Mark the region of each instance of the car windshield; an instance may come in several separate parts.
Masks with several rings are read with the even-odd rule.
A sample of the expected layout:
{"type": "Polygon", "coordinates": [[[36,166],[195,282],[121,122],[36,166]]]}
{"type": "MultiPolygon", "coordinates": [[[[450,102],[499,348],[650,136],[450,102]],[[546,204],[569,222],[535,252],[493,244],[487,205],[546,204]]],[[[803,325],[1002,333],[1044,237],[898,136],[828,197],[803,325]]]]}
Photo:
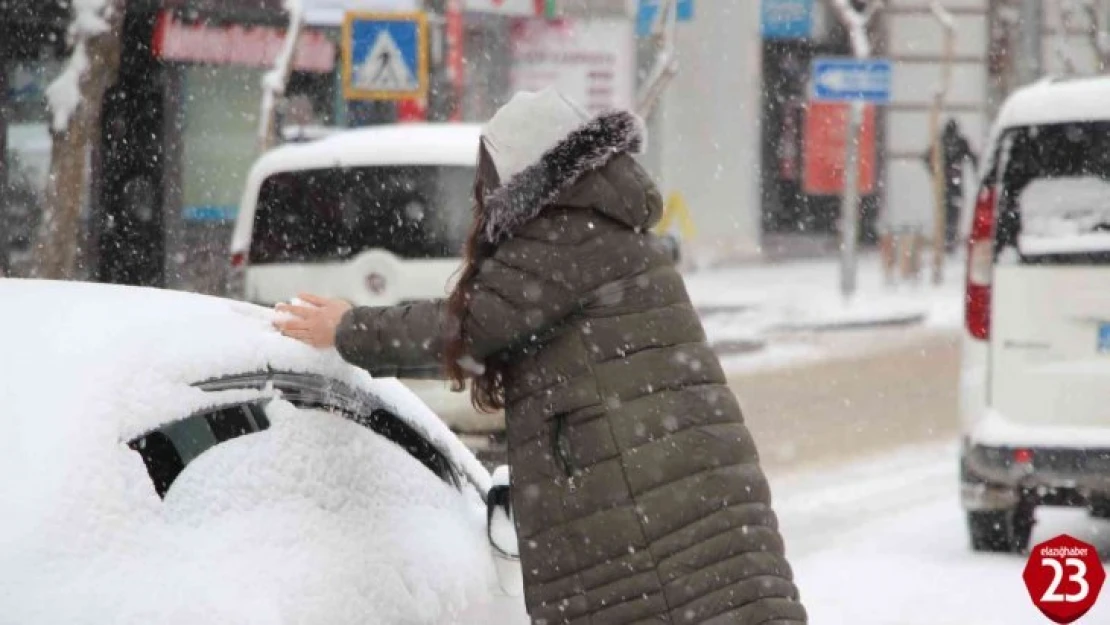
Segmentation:
{"type": "Polygon", "coordinates": [[[407,259],[451,258],[460,254],[470,216],[471,194],[475,168],[454,166],[386,166],[318,169],[275,174],[264,180],[259,192],[250,258],[251,264],[318,262],[332,262],[348,259],[370,249],[382,249],[407,259]]]}
{"type": "Polygon", "coordinates": [[[192,415],[184,419],[166,424],[131,441],[128,446],[141,455],[158,495],[163,497],[186,466],[203,453],[222,443],[238,437],[268,429],[270,425],[261,401],[252,403],[233,405],[192,415]]]}
{"type": "MultiPolygon", "coordinates": [[[[270,387],[280,392],[282,398],[300,409],[324,410],[358,424],[402,448],[414,459],[446,483],[456,487],[460,486],[459,476],[447,456],[419,432],[403,420],[378,398],[334,380],[315,375],[271,372],[263,374],[247,374],[222,377],[197,384],[200,389],[209,392],[237,389],[261,389],[270,387]]],[[[207,410],[161,426],[130,441],[128,446],[141,455],[158,495],[163,498],[176,479],[192,461],[207,451],[231,439],[269,429],[270,423],[265,411],[267,400],[260,400],[207,410]]]]}
{"type": "Polygon", "coordinates": [[[1005,140],[1008,150],[1004,156],[999,223],[999,247],[1015,246],[1027,260],[1035,257],[1040,263],[1047,257],[1093,260],[1092,254],[1103,255],[1110,251],[1110,122],[1083,122],[1026,127],[1012,130],[1005,140]]]}

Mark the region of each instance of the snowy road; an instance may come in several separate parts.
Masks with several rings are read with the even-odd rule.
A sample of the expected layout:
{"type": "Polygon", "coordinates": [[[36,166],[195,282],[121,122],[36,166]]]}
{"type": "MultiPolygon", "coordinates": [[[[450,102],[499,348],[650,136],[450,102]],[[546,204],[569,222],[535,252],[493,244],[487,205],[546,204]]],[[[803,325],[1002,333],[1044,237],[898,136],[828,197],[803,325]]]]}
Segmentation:
{"type": "Polygon", "coordinates": [[[761,356],[726,359],[725,365],[732,371],[729,382],[739,398],[747,422],[757,440],[765,465],[772,470],[792,471],[808,466],[843,462],[909,444],[957,439],[957,389],[959,350],[955,331],[918,328],[823,333],[793,339],[793,343],[784,342],[779,349],[816,350],[818,358],[785,361],[776,366],[758,362],[761,356]]]}
{"type": "MultiPolygon", "coordinates": [[[[946,443],[905,447],[829,470],[772,476],[777,510],[801,591],[814,623],[827,625],[1041,625],[1049,623],[1032,605],[1021,579],[1025,556],[973,554],[968,547],[963,517],[957,498],[956,446],[946,443]]],[[[1092,520],[1080,512],[1041,509],[1033,539],[1035,543],[1065,532],[1096,545],[1104,555],[1110,552],[1110,522],[1092,520]]],[[[1110,588],[1091,612],[1078,623],[1110,623],[1110,588]]]]}

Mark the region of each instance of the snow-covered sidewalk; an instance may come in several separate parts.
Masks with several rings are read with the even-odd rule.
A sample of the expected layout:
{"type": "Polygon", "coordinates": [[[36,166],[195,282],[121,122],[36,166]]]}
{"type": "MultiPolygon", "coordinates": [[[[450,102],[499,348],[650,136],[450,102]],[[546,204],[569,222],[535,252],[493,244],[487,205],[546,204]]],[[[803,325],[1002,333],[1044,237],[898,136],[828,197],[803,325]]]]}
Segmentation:
{"type": "Polygon", "coordinates": [[[689,272],[684,277],[692,300],[704,317],[711,319],[720,315],[740,315],[764,329],[776,328],[785,329],[830,325],[871,325],[898,321],[910,316],[921,316],[929,324],[958,325],[963,285],[963,259],[954,257],[947,264],[944,284],[934,288],[926,275],[920,285],[901,284],[891,288],[885,286],[878,255],[870,254],[859,258],[858,292],[851,302],[845,302],[839,292],[839,265],[836,259],[813,260],[745,266],[689,272]]]}
{"type": "Polygon", "coordinates": [[[721,353],[730,354],[764,351],[756,360],[769,359],[775,363],[819,357],[817,351],[792,341],[800,335],[817,333],[827,330],[866,330],[893,326],[938,329],[958,328],[962,318],[963,260],[958,258],[948,261],[944,285],[934,286],[925,279],[919,284],[885,285],[879,260],[875,254],[860,258],[858,290],[852,301],[846,302],[839,292],[839,266],[835,259],[814,260],[725,268],[686,273],[685,278],[690,296],[701,315],[709,340],[721,353]]]}

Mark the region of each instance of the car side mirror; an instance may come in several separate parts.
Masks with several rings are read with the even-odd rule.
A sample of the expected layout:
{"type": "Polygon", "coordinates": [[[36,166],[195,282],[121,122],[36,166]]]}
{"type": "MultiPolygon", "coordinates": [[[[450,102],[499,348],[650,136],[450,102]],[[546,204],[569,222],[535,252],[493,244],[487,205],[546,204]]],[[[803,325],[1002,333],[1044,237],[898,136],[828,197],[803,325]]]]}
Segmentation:
{"type": "Polygon", "coordinates": [[[496,555],[502,558],[514,560],[519,559],[519,550],[515,528],[509,484],[509,468],[503,464],[495,470],[492,476],[491,487],[486,497],[487,509],[487,528],[489,541],[496,555]]]}

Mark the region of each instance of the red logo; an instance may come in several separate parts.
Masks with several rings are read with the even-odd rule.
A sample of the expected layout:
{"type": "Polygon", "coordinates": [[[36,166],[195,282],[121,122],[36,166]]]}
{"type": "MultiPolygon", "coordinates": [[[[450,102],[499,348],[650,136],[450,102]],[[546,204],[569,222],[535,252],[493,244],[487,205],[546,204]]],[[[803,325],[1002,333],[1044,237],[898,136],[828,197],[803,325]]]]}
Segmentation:
{"type": "Polygon", "coordinates": [[[1106,578],[1106,574],[1095,547],[1065,534],[1036,545],[1031,551],[1030,556],[1023,573],[1023,578],[1033,603],[1047,617],[1057,624],[1069,624],[1084,616],[1095,604],[1106,578]]]}
{"type": "Polygon", "coordinates": [[[365,285],[370,292],[375,295],[380,295],[385,292],[387,285],[386,278],[377,272],[371,273],[365,278],[365,285]]]}

